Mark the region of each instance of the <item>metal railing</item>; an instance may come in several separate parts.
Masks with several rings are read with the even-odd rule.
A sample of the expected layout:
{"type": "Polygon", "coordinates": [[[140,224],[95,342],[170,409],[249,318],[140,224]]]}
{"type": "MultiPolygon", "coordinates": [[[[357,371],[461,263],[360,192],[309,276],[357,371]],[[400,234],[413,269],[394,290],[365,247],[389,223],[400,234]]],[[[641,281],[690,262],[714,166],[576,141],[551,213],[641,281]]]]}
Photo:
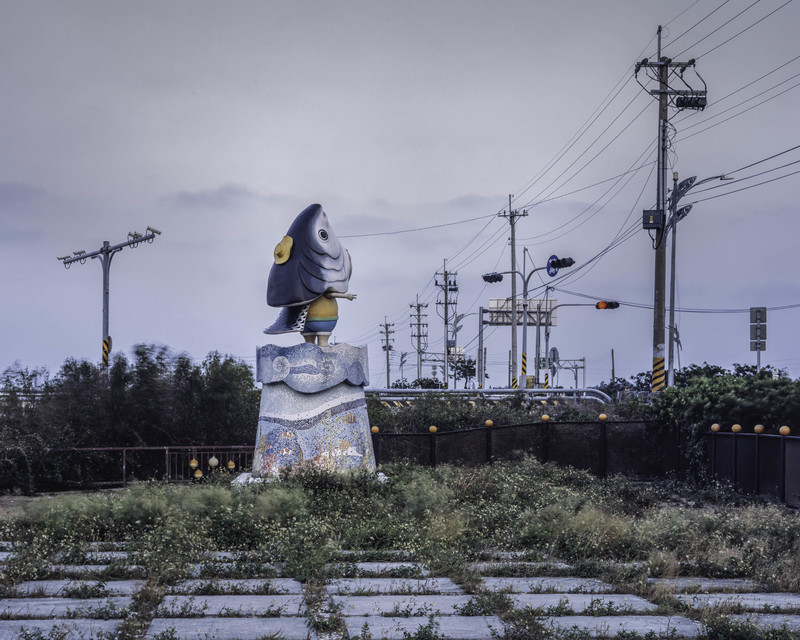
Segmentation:
{"type": "Polygon", "coordinates": [[[191,480],[198,469],[205,475],[213,469],[235,473],[251,470],[254,448],[250,445],[231,445],[227,446],[187,446],[55,448],[46,450],[46,455],[62,457],[66,455],[78,456],[70,461],[76,468],[80,466],[89,469],[84,475],[92,486],[125,486],[133,479],[162,479],[169,482],[191,480]],[[216,465],[209,464],[212,458],[216,458],[216,465]],[[110,454],[110,459],[102,454],[110,454]]]}
{"type": "Polygon", "coordinates": [[[419,396],[432,394],[440,395],[445,399],[449,396],[465,397],[469,399],[497,400],[519,395],[526,396],[529,400],[550,398],[554,396],[558,396],[579,401],[593,400],[604,404],[611,403],[612,399],[606,394],[598,389],[590,388],[513,389],[418,389],[366,388],[365,394],[383,400],[391,400],[412,399],[419,396]]]}

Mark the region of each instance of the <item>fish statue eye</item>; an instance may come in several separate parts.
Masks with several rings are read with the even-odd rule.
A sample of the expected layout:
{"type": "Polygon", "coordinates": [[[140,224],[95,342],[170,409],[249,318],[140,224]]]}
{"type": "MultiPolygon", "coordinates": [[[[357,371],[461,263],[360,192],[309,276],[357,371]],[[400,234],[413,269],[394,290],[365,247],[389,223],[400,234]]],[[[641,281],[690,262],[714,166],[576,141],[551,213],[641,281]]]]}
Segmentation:
{"type": "Polygon", "coordinates": [[[329,237],[328,232],[324,229],[319,229],[318,234],[319,238],[323,241],[327,241],[329,237]]]}

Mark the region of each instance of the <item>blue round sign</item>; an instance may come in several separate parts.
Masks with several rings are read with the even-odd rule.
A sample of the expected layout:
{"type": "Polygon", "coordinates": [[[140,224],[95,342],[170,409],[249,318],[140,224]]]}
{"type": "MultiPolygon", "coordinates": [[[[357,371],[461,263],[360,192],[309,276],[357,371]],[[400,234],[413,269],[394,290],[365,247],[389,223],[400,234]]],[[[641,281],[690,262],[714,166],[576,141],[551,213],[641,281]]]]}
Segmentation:
{"type": "Polygon", "coordinates": [[[559,269],[553,265],[558,259],[557,255],[553,255],[548,259],[547,266],[547,272],[549,276],[553,277],[557,274],[559,269]]]}

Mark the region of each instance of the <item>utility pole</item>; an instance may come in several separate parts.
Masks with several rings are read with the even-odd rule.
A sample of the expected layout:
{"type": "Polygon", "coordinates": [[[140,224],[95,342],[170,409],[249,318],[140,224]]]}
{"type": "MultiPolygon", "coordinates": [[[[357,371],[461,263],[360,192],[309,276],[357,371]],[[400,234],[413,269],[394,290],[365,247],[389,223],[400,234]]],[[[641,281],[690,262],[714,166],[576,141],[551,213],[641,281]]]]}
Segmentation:
{"type": "Polygon", "coordinates": [[[384,324],[380,325],[384,334],[384,342],[383,349],[386,354],[386,387],[387,389],[391,387],[390,378],[390,352],[392,349],[390,335],[395,332],[390,328],[394,326],[392,323],[388,323],[386,315],[384,324]]]}
{"type": "MultiPolygon", "coordinates": [[[[511,282],[511,363],[510,367],[511,375],[511,388],[518,388],[517,349],[517,296],[516,277],[512,277],[511,282]]],[[[527,216],[527,210],[520,211],[512,209],[513,194],[509,194],[509,207],[507,212],[503,211],[498,214],[501,217],[508,218],[510,226],[511,266],[510,268],[512,272],[517,272],[516,259],[515,227],[517,218],[527,216]]]]}
{"type": "Polygon", "coordinates": [[[415,348],[417,355],[417,379],[422,378],[422,364],[425,352],[428,344],[427,335],[427,329],[428,325],[422,320],[428,316],[422,313],[423,309],[427,308],[428,304],[423,304],[419,302],[419,296],[417,295],[415,304],[408,305],[415,311],[411,313],[412,320],[411,327],[412,331],[411,335],[412,341],[416,338],[416,344],[415,348]]]}
{"type": "Polygon", "coordinates": [[[635,75],[642,69],[647,70],[649,77],[658,83],[658,89],[648,90],[650,94],[658,98],[659,107],[658,130],[658,158],[656,211],[644,211],[644,228],[653,230],[655,255],[652,377],[651,388],[653,392],[659,392],[665,387],[666,381],[665,361],[666,291],[666,198],[669,109],[670,104],[679,109],[703,109],[706,104],[706,90],[693,90],[684,78],[686,69],[695,65],[695,59],[684,62],[675,62],[670,58],[662,56],[662,27],[658,26],[657,61],[651,62],[647,58],[635,64],[635,75]],[[690,89],[672,90],[669,82],[672,75],[678,76],[682,85],[690,89]]]}
{"type": "Polygon", "coordinates": [[[441,289],[443,299],[436,303],[443,308],[442,316],[444,323],[443,372],[445,389],[449,387],[449,359],[448,355],[449,337],[449,325],[451,314],[451,307],[455,307],[457,300],[458,289],[456,277],[458,272],[447,272],[446,258],[443,263],[443,271],[436,273],[435,285],[441,289]],[[437,279],[441,275],[441,282],[437,279]]]}
{"type": "Polygon", "coordinates": [[[109,332],[109,304],[110,282],[110,267],[113,256],[127,246],[134,248],[143,242],[152,243],[157,235],[161,235],[160,231],[148,226],[144,235],[137,232],[129,232],[127,241],[112,246],[108,241],[104,241],[101,248],[91,253],[81,250],[73,252],[73,256],[66,256],[58,258],[67,269],[75,262],[85,263],[87,258],[99,259],[103,270],[103,310],[102,333],[102,365],[105,370],[108,366],[109,353],[112,347],[112,342],[109,332]]]}

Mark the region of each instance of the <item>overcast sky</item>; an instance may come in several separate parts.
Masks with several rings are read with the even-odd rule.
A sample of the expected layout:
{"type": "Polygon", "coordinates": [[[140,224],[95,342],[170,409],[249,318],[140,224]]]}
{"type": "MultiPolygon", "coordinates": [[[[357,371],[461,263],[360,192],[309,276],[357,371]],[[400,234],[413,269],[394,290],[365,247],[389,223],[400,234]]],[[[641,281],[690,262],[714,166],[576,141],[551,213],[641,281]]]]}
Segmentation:
{"type": "MultiPolygon", "coordinates": [[[[633,78],[635,61],[655,57],[657,27],[664,24],[664,53],[678,61],[696,58],[700,78],[689,68],[683,78],[695,90],[708,86],[708,108],[703,112],[671,110],[670,171],[701,179],[726,173],[736,180],[701,186],[681,200],[697,204],[677,228],[680,363],[755,363],[749,340],[748,307],[769,306],[767,350],[761,360],[800,377],[797,325],[800,302],[797,199],[800,153],[799,145],[800,3],[783,0],[626,0],[554,2],[461,0],[303,2],[178,0],[162,2],[0,0],[0,291],[0,371],[16,362],[56,372],[66,358],[100,360],[102,329],[102,272],[97,260],[65,270],[56,258],[80,249],[92,251],[151,225],[164,233],[152,244],[121,251],[112,262],[110,330],[117,353],[140,342],[164,344],[201,360],[214,349],[254,363],[256,347],[269,341],[291,344],[300,337],[267,337],[261,332],[278,314],[264,300],[273,248],[302,208],[319,201],[352,257],[354,302],[342,301],[334,339],[370,347],[372,385],[386,384],[379,324],[393,323],[392,377],[397,378],[400,353],[408,352],[405,377],[417,377],[408,306],[419,296],[427,314],[429,350],[441,352],[442,334],[434,276],[444,265],[458,274],[458,313],[473,314],[491,298],[510,296],[509,280],[485,286],[481,273],[511,269],[507,222],[496,214],[509,205],[529,212],[517,225],[519,269],[525,245],[538,268],[553,254],[573,257],[578,264],[555,279],[531,277],[532,298],[548,283],[559,303],[588,303],[604,298],[624,302],[615,312],[575,306],[561,309],[550,339],[564,360],[585,358],[588,385],[610,378],[613,348],[616,376],[628,377],[652,365],[653,250],[640,214],[655,205],[654,145],[657,133],[657,103],[633,78]]],[[[490,385],[507,382],[510,329],[487,329],[490,385]]],[[[478,316],[466,316],[458,341],[474,358],[478,316]]],[[[574,384],[566,370],[559,382],[574,384]]]]}

